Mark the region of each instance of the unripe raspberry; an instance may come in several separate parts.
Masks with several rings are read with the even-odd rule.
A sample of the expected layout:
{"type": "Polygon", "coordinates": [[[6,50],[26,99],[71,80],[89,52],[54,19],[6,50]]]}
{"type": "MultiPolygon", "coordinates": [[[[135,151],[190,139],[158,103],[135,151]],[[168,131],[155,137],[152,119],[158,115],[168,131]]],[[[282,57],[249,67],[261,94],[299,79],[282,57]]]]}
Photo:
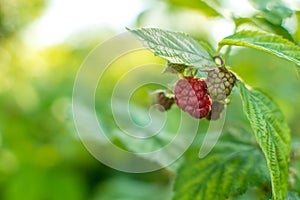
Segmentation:
{"type": "Polygon", "coordinates": [[[208,88],[208,91],[213,101],[224,101],[227,96],[231,93],[231,91],[234,86],[236,79],[236,77],[231,72],[226,70],[227,69],[220,68],[218,68],[208,72],[208,75],[206,80],[208,88]]]}
{"type": "Polygon", "coordinates": [[[215,120],[219,119],[221,114],[225,107],[224,103],[216,101],[212,103],[211,110],[207,116],[206,117],[207,120],[215,120]]]}
{"type": "Polygon", "coordinates": [[[192,117],[199,119],[204,117],[208,114],[211,109],[211,100],[209,94],[208,96],[207,87],[205,80],[193,77],[185,77],[184,79],[180,79],[176,84],[174,92],[175,96],[175,101],[178,106],[184,111],[189,113],[192,117]]]}
{"type": "Polygon", "coordinates": [[[172,97],[165,96],[167,95],[163,92],[159,92],[158,94],[157,92],[156,103],[162,106],[158,108],[160,109],[159,110],[163,112],[164,111],[166,111],[170,109],[174,102],[174,98],[172,97]]]}

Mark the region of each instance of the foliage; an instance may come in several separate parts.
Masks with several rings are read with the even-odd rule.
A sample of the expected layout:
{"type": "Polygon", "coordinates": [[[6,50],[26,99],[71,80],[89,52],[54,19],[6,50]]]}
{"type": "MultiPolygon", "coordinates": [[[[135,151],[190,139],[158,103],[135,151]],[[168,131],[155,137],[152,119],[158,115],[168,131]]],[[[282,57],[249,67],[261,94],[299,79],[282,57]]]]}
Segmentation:
{"type": "Polygon", "coordinates": [[[248,185],[262,187],[264,183],[270,179],[267,173],[266,165],[261,152],[246,130],[244,133],[241,129],[224,130],[221,138],[210,154],[206,157],[202,159],[197,158],[197,154],[200,148],[193,148],[185,154],[185,163],[178,172],[178,176],[174,186],[175,194],[173,200],[191,200],[196,198],[201,199],[224,199],[242,194],[247,190],[248,185]]]}
{"type": "Polygon", "coordinates": [[[293,62],[299,66],[300,64],[299,59],[300,53],[300,49],[296,44],[284,39],[279,36],[271,34],[260,32],[246,31],[242,31],[227,37],[221,41],[219,43],[219,49],[220,49],[225,45],[231,45],[249,47],[269,53],[282,58],[293,62]]]}
{"type": "Polygon", "coordinates": [[[288,125],[287,125],[281,112],[275,104],[267,97],[261,93],[257,91],[253,90],[248,90],[242,82],[238,82],[238,86],[243,100],[244,109],[253,129],[256,138],[266,158],[271,177],[273,192],[273,199],[284,199],[286,193],[287,187],[289,165],[290,147],[290,134],[288,125]]]}
{"type": "MultiPolygon", "coordinates": [[[[289,158],[290,154],[290,135],[289,128],[281,112],[278,108],[268,97],[257,91],[249,89],[239,80],[237,85],[240,91],[244,106],[244,110],[249,120],[257,141],[265,157],[271,179],[272,191],[272,199],[284,199],[287,193],[288,187],[289,158]]],[[[238,190],[240,195],[247,190],[239,189],[246,186],[240,186],[238,181],[234,182],[238,185],[235,185],[229,180],[233,179],[238,180],[243,180],[247,174],[243,174],[239,178],[239,173],[235,170],[236,174],[232,174],[228,171],[235,169],[242,169],[244,167],[227,164],[228,170],[220,157],[232,163],[241,163],[227,158],[226,155],[230,156],[231,154],[222,149],[219,157],[214,158],[214,151],[206,158],[199,162],[194,156],[196,151],[191,151],[184,157],[188,160],[181,167],[178,172],[178,177],[175,183],[175,199],[193,199],[195,196],[200,199],[222,199],[231,195],[238,190]],[[219,182],[225,175],[224,182],[219,182]],[[217,164],[219,160],[222,164],[217,164]],[[219,167],[221,171],[218,171],[219,167]]],[[[299,47],[294,43],[274,34],[263,32],[245,31],[241,31],[227,37],[219,42],[219,48],[216,54],[218,55],[224,45],[232,45],[249,47],[266,52],[293,62],[299,66],[298,57],[299,47]]],[[[182,54],[170,53],[177,50],[176,42],[176,34],[179,41],[182,41],[182,34],[173,32],[156,29],[139,29],[130,31],[135,34],[143,41],[156,41],[155,45],[151,45],[147,42],[143,44],[157,55],[166,58],[165,53],[171,55],[172,59],[167,58],[168,62],[195,66],[199,66],[203,62],[207,62],[207,55],[209,52],[198,51],[198,57],[201,58],[201,62],[197,61],[193,62],[183,62],[182,54]],[[163,44],[164,48],[159,47],[163,44]]],[[[253,0],[253,4],[262,12],[261,17],[273,24],[279,27],[282,23],[282,19],[292,16],[292,11],[288,8],[276,2],[272,5],[272,9],[267,10],[269,3],[261,4],[253,0]]],[[[188,59],[190,59],[191,55],[183,55],[188,59]]],[[[238,154],[232,159],[239,159],[238,154]]],[[[240,155],[247,155],[245,152],[240,155]]],[[[274,31],[278,33],[278,28],[274,31]]],[[[212,64],[210,67],[217,66],[212,64]]],[[[189,38],[189,44],[192,39],[189,38]]],[[[245,162],[241,162],[247,166],[245,162]]]]}
{"type": "MultiPolygon", "coordinates": [[[[194,142],[182,158],[169,167],[155,172],[144,174],[129,174],[116,171],[101,164],[91,156],[79,140],[73,125],[71,111],[71,99],[74,79],[80,65],[91,50],[105,38],[105,30],[96,33],[97,36],[91,36],[89,31],[63,43],[42,49],[35,49],[29,44],[25,44],[20,36],[29,25],[42,14],[46,2],[39,0],[30,1],[22,0],[0,1],[0,194],[0,199],[7,200],[73,199],[77,200],[98,199],[229,199],[245,200],[252,199],[299,199],[300,194],[299,117],[300,88],[299,79],[293,65],[299,70],[299,26],[293,28],[286,26],[287,19],[300,17],[299,12],[293,10],[279,0],[266,1],[248,0],[255,10],[250,16],[237,16],[228,8],[225,0],[190,1],[166,0],[164,5],[170,9],[158,18],[167,25],[157,24],[147,21],[159,5],[157,1],[147,2],[147,12],[139,23],[143,26],[159,26],[165,29],[152,28],[132,29],[150,50],[160,57],[177,64],[192,65],[204,71],[217,66],[213,58],[216,55],[222,56],[231,70],[241,77],[232,93],[222,136],[210,154],[200,160],[197,155],[209,123],[205,121],[200,121],[200,127],[194,142]],[[235,32],[220,41],[217,53],[211,46],[218,48],[212,37],[212,29],[206,32],[210,27],[200,26],[193,20],[186,21],[186,13],[190,14],[194,19],[205,18],[213,24],[215,20],[225,19],[235,24],[235,32]],[[250,86],[264,90],[253,90],[250,86]],[[234,48],[233,46],[246,47],[251,48],[234,48]],[[170,27],[180,31],[171,31],[170,27]]],[[[113,90],[113,85],[125,74],[127,69],[147,62],[166,63],[148,52],[144,52],[137,55],[128,55],[114,63],[113,69],[107,72],[102,81],[105,88],[99,88],[95,97],[97,114],[104,123],[112,142],[129,151],[155,151],[171,141],[180,121],[180,111],[175,107],[168,111],[166,124],[167,128],[144,145],[121,134],[111,115],[109,96],[113,90]]],[[[133,118],[142,121],[145,117],[144,110],[153,104],[153,97],[148,92],[159,88],[146,86],[137,92],[133,102],[133,118]]],[[[150,72],[157,77],[164,67],[160,71],[150,72]]],[[[202,76],[206,74],[199,71],[197,76],[202,76]]],[[[140,74],[137,79],[146,75],[140,74]]]]}
{"type": "MultiPolygon", "coordinates": [[[[290,136],[289,129],[280,110],[277,107],[272,101],[260,93],[259,92],[247,90],[243,83],[239,81],[237,85],[240,89],[240,93],[244,103],[244,110],[250,122],[258,143],[264,154],[267,161],[269,171],[271,178],[273,199],[281,199],[285,198],[287,191],[290,145],[290,136]]],[[[208,189],[215,188],[219,177],[223,177],[223,171],[219,172],[216,176],[212,183],[206,182],[208,178],[207,176],[202,177],[193,175],[189,176],[186,175],[185,171],[193,170],[193,164],[186,161],[182,167],[183,172],[179,171],[180,176],[182,172],[184,177],[190,177],[181,182],[179,179],[175,188],[175,194],[176,199],[190,199],[195,195],[200,198],[207,198],[208,194],[217,196],[212,196],[208,199],[223,199],[225,196],[230,194],[230,189],[222,185],[231,185],[233,188],[241,186],[234,186],[225,182],[230,180],[228,177],[220,187],[225,187],[225,190],[208,191],[201,189],[208,187],[208,189]],[[195,187],[192,180],[191,185],[187,184],[192,177],[197,177],[198,181],[194,183],[198,185],[195,190],[195,192],[187,193],[188,190],[195,187]],[[185,196],[179,194],[182,190],[185,196]]],[[[242,42],[236,44],[248,47],[248,42],[243,42],[248,35],[257,45],[255,46],[264,46],[263,50],[267,48],[262,44],[265,42],[269,49],[274,49],[279,55],[283,54],[285,49],[284,47],[289,45],[293,48],[297,49],[297,46],[286,40],[282,40],[282,44],[277,45],[278,41],[270,36],[268,40],[268,34],[258,33],[251,34],[245,33],[240,36],[242,42]]],[[[144,41],[149,41],[153,40],[160,41],[164,41],[168,39],[163,30],[155,29],[155,34],[151,34],[152,29],[141,29],[132,32],[140,37],[144,41]],[[161,32],[163,36],[162,37],[156,32],[161,32]],[[151,33],[149,34],[142,34],[144,33],[151,33]]],[[[213,171],[206,171],[209,166],[213,169],[220,167],[213,158],[211,163],[207,167],[204,160],[197,168],[209,174],[213,171]]],[[[235,44],[235,43],[226,42],[226,39],[220,42],[220,47],[224,44],[235,44]]],[[[172,39],[177,34],[181,37],[181,34],[177,33],[172,33],[168,32],[172,39]]],[[[171,51],[177,48],[169,44],[167,48],[171,51]]],[[[173,59],[181,58],[181,55],[173,54],[173,59]]],[[[152,50],[158,46],[145,45],[152,50]]],[[[284,57],[292,57],[294,54],[288,54],[284,57]]],[[[230,166],[230,170],[234,169],[237,166],[230,166]]],[[[207,51],[202,53],[206,55],[207,51]]],[[[297,54],[297,50],[293,51],[297,54]]],[[[292,58],[288,60],[294,61],[292,58]]],[[[270,50],[269,53],[274,53],[270,50]]],[[[226,174],[230,173],[225,171],[226,174]]],[[[225,152],[223,149],[221,152],[225,152]]]]}
{"type": "Polygon", "coordinates": [[[176,33],[153,28],[147,28],[149,29],[131,30],[131,32],[137,35],[142,41],[144,45],[152,51],[156,55],[166,59],[172,63],[189,65],[191,66],[195,66],[201,69],[204,68],[211,67],[215,65],[209,51],[204,48],[208,48],[207,45],[201,45],[199,44],[189,36],[182,33],[176,33]]]}

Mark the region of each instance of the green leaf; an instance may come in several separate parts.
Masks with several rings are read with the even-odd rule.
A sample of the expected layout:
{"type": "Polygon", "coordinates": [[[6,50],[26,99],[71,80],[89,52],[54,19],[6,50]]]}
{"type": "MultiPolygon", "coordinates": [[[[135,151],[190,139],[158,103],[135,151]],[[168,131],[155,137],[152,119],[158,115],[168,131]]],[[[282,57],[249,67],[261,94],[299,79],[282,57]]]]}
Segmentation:
{"type": "Polygon", "coordinates": [[[191,37],[183,33],[168,31],[156,28],[141,28],[143,29],[129,30],[129,31],[138,36],[141,41],[143,42],[144,46],[150,50],[156,55],[165,59],[172,63],[181,64],[186,64],[184,65],[199,67],[199,68],[216,67],[214,61],[209,52],[206,48],[206,46],[202,46],[198,43],[191,37]]]}
{"type": "Polygon", "coordinates": [[[273,199],[276,200],[281,200],[285,198],[287,192],[288,182],[289,161],[290,149],[290,131],[288,126],[285,120],[283,115],[276,105],[266,96],[260,92],[252,89],[248,89],[240,80],[237,83],[242,99],[245,112],[249,120],[254,133],[256,139],[265,156],[271,179],[273,199]]]}
{"type": "Polygon", "coordinates": [[[250,31],[242,31],[232,35],[225,38],[219,42],[219,48],[217,52],[219,52],[224,45],[228,45],[241,46],[253,48],[276,56],[285,59],[294,63],[300,66],[300,47],[293,43],[285,39],[280,36],[264,32],[250,31]]]}
{"type": "Polygon", "coordinates": [[[257,15],[264,18],[271,23],[275,25],[281,25],[284,19],[292,16],[293,12],[290,8],[288,8],[285,4],[280,1],[282,0],[250,0],[250,1],[256,9],[260,10],[261,12],[257,15]]]}
{"type": "Polygon", "coordinates": [[[255,144],[255,142],[248,138],[252,135],[246,132],[238,128],[236,132],[231,130],[222,134],[221,138],[210,154],[204,158],[199,160],[198,156],[199,148],[193,148],[186,153],[184,162],[178,172],[174,186],[174,193],[173,200],[223,200],[231,196],[235,196],[245,193],[250,183],[250,185],[260,186],[269,180],[266,164],[262,154],[255,144]]]}
{"type": "Polygon", "coordinates": [[[210,6],[205,2],[200,0],[191,0],[187,1],[177,0],[167,0],[167,1],[172,7],[173,5],[175,6],[187,8],[192,9],[198,11],[199,11],[209,17],[217,17],[221,15],[215,10],[215,9],[210,6]]]}
{"type": "Polygon", "coordinates": [[[237,27],[241,26],[243,24],[250,24],[255,26],[265,31],[274,33],[278,35],[280,35],[286,39],[287,39],[292,42],[296,42],[295,41],[293,37],[285,28],[280,25],[277,25],[273,24],[264,18],[258,17],[253,17],[251,18],[238,18],[234,19],[235,22],[237,27]]]}

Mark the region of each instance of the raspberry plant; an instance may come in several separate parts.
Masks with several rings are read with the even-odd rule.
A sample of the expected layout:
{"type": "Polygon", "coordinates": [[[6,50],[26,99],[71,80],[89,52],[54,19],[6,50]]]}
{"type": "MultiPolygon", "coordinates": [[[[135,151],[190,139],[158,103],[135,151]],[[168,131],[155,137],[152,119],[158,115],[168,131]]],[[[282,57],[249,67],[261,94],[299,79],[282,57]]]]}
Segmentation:
{"type": "MultiPolygon", "coordinates": [[[[292,36],[282,25],[284,19],[291,16],[293,12],[279,1],[275,4],[265,4],[253,1],[255,5],[259,5],[260,12],[251,18],[243,18],[233,17],[237,27],[247,22],[257,27],[261,30],[240,30],[218,42],[218,47],[215,51],[206,41],[197,41],[185,33],[177,32],[155,28],[144,28],[132,30],[127,29],[134,34],[141,40],[145,47],[152,51],[155,55],[167,60],[167,72],[178,73],[179,79],[174,88],[175,101],[179,108],[188,113],[195,118],[205,118],[209,120],[218,120],[227,106],[233,89],[239,92],[243,105],[243,110],[251,125],[252,131],[244,130],[244,134],[240,135],[233,134],[226,130],[222,133],[220,145],[215,147],[209,155],[201,159],[197,157],[197,149],[193,145],[184,155],[185,160],[177,170],[177,174],[174,186],[173,200],[185,200],[202,199],[206,200],[237,199],[239,195],[244,194],[250,186],[262,188],[264,193],[262,199],[282,200],[287,199],[299,199],[296,193],[290,191],[289,176],[291,145],[290,130],[280,109],[269,96],[245,83],[242,79],[228,67],[222,58],[227,56],[232,46],[247,47],[273,55],[296,64],[298,70],[300,65],[300,48],[292,36]],[[221,52],[226,45],[228,49],[225,54],[221,52]],[[251,140],[251,133],[253,133],[255,140],[251,140]]],[[[205,4],[205,8],[209,7],[210,14],[215,15],[217,11],[205,4]]]]}

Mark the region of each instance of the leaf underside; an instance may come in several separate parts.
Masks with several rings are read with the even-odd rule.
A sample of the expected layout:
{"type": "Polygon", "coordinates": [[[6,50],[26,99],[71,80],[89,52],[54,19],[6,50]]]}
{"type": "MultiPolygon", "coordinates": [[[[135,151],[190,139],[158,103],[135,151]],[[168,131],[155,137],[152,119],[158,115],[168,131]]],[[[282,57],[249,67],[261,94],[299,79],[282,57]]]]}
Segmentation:
{"type": "Polygon", "coordinates": [[[191,37],[183,33],[168,31],[156,28],[140,28],[142,29],[128,30],[139,37],[145,47],[152,51],[155,55],[163,58],[167,60],[172,63],[181,64],[198,67],[203,69],[216,66],[215,62],[210,54],[211,49],[205,49],[209,46],[202,46],[191,37]]]}

